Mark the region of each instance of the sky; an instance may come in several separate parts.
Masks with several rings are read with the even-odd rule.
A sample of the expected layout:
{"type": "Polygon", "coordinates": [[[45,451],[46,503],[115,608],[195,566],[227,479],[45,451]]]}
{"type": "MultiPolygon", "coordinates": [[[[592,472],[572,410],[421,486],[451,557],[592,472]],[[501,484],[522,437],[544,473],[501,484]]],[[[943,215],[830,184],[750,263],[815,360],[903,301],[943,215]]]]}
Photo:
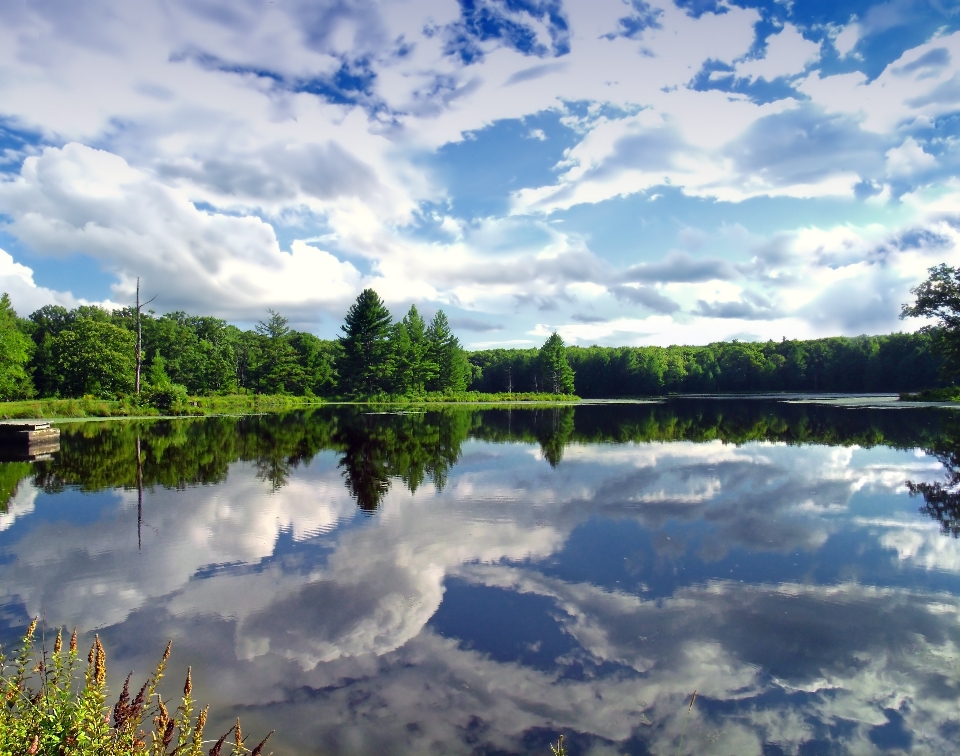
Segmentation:
{"type": "Polygon", "coordinates": [[[413,304],[428,316],[443,308],[466,348],[539,346],[554,329],[570,344],[659,345],[867,334],[918,329],[924,321],[899,321],[900,307],[933,264],[960,262],[960,5],[946,0],[405,0],[7,0],[0,4],[0,284],[22,316],[46,304],[126,306],[133,302],[137,277],[156,311],[215,315],[246,328],[276,309],[297,328],[333,339],[358,292],[371,286],[398,318],[413,304]]]}

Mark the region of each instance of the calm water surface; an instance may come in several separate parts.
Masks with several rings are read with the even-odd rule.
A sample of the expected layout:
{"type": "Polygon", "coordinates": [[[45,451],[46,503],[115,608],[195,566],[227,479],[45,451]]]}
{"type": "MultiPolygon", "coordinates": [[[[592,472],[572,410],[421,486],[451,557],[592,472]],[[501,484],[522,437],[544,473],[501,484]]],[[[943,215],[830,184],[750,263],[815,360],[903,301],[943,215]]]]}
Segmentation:
{"type": "Polygon", "coordinates": [[[389,414],[344,408],[257,418],[63,424],[62,450],[50,461],[0,464],[0,486],[10,498],[0,518],[0,641],[16,639],[32,615],[104,638],[115,691],[129,669],[143,677],[171,637],[174,670],[193,665],[196,694],[214,711],[211,733],[240,715],[251,735],[277,729],[271,744],[277,754],[543,754],[560,733],[574,754],[697,754],[956,753],[960,729],[960,498],[955,492],[960,475],[960,419],[951,410],[846,408],[780,401],[689,400],[534,410],[474,410],[389,414]]]}

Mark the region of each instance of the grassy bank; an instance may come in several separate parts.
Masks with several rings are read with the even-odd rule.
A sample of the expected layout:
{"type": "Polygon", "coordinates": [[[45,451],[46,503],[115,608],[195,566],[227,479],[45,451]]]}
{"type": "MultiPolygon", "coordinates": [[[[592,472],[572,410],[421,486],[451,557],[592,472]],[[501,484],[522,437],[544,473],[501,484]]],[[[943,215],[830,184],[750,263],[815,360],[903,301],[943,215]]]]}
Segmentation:
{"type": "Polygon", "coordinates": [[[934,402],[960,402],[960,387],[954,386],[942,388],[922,390],[916,393],[901,393],[899,398],[903,401],[934,402]]]}
{"type": "Polygon", "coordinates": [[[270,396],[260,395],[235,395],[231,396],[197,397],[190,398],[185,406],[174,411],[162,411],[155,407],[138,403],[130,398],[118,400],[86,399],[47,399],[10,402],[0,402],[0,418],[5,419],[78,418],[89,417],[147,417],[165,415],[194,415],[274,412],[321,404],[322,400],[312,397],[270,396]]]}
{"type": "Polygon", "coordinates": [[[328,400],[312,397],[259,395],[249,394],[217,396],[189,397],[186,405],[174,411],[162,411],[158,408],[136,402],[130,397],[118,400],[88,399],[45,399],[8,402],[0,402],[0,419],[41,419],[103,417],[153,417],[163,415],[199,416],[221,414],[254,414],[279,412],[331,403],[344,402],[383,405],[420,405],[457,403],[560,402],[576,402],[578,397],[540,393],[486,394],[479,392],[466,392],[458,395],[432,394],[417,398],[382,396],[364,400],[328,400]]]}

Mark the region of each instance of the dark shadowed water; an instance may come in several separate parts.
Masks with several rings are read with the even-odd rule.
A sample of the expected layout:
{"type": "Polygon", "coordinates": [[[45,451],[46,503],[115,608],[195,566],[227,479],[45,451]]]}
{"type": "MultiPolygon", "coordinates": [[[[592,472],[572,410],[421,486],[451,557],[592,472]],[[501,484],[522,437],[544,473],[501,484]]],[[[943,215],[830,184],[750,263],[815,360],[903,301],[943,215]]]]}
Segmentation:
{"type": "Polygon", "coordinates": [[[114,691],[131,668],[143,677],[172,637],[172,671],[192,663],[196,695],[213,706],[211,734],[240,715],[252,736],[277,729],[270,746],[277,754],[549,754],[549,743],[562,733],[572,754],[725,754],[955,753],[960,731],[960,499],[960,415],[946,409],[849,407],[761,400],[684,399],[657,404],[616,404],[558,408],[376,413],[340,407],[278,416],[146,422],[64,423],[61,451],[51,460],[0,465],[0,484],[10,498],[0,520],[0,640],[13,641],[33,616],[104,638],[114,691]]]}

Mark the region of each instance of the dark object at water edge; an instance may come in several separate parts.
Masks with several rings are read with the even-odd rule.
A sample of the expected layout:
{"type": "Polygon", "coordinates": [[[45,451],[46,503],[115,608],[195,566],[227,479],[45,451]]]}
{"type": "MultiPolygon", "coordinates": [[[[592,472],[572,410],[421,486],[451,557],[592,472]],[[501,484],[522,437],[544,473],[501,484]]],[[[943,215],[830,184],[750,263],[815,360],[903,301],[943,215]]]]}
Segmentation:
{"type": "Polygon", "coordinates": [[[30,461],[48,458],[60,449],[60,430],[43,421],[17,421],[13,422],[0,422],[0,461],[30,461]]]}

